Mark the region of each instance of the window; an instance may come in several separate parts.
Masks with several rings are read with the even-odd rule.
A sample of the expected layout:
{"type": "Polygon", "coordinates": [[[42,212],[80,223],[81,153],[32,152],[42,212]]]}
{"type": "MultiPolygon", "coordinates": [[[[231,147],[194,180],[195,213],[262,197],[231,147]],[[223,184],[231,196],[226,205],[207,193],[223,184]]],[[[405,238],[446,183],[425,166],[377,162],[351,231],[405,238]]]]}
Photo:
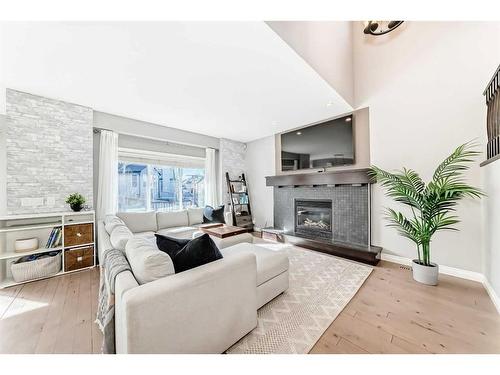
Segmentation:
{"type": "Polygon", "coordinates": [[[147,204],[148,174],[148,166],[143,164],[131,164],[123,162],[119,162],[118,167],[118,171],[119,175],[118,182],[119,211],[142,211],[147,210],[148,206],[147,204]]]}
{"type": "Polygon", "coordinates": [[[118,191],[119,201],[119,211],[173,211],[191,207],[204,207],[205,171],[203,167],[203,160],[183,160],[181,156],[169,164],[169,160],[152,160],[148,162],[144,157],[135,157],[136,161],[131,160],[130,156],[120,153],[120,160],[118,165],[119,183],[118,191]]]}

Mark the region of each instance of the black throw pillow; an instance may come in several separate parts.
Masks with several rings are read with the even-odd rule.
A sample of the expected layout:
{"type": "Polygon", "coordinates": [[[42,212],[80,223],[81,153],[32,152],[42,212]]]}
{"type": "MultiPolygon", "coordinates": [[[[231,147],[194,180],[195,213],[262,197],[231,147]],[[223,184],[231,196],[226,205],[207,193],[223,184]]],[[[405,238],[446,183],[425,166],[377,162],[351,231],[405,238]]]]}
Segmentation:
{"type": "Polygon", "coordinates": [[[206,223],[225,223],[224,212],[224,205],[221,206],[217,208],[213,208],[213,207],[207,205],[204,210],[203,215],[203,222],[206,223]]]}
{"type": "Polygon", "coordinates": [[[156,238],[156,242],[159,249],[167,254],[173,259],[178,252],[185,246],[189,243],[190,239],[180,239],[167,236],[163,235],[155,234],[156,238]]]}
{"type": "MultiPolygon", "coordinates": [[[[169,254],[167,250],[163,250],[158,244],[159,249],[168,253],[172,260],[174,265],[175,273],[182,272],[223,258],[223,257],[216,245],[207,233],[203,235],[192,240],[191,240],[177,252],[170,246],[170,252],[175,253],[173,256],[169,254]]],[[[159,243],[159,238],[166,236],[156,235],[157,239],[157,243],[159,243]]],[[[164,241],[161,245],[165,245],[164,241]]],[[[185,240],[177,240],[180,241],[187,241],[185,240]]]]}

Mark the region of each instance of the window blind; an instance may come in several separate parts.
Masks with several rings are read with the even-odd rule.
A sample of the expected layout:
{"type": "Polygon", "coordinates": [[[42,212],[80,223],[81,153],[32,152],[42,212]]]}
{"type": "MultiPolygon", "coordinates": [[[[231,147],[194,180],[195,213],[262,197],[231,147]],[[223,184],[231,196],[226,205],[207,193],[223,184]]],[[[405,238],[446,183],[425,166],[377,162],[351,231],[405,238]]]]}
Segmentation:
{"type": "Polygon", "coordinates": [[[205,160],[204,158],[189,156],[172,154],[141,150],[126,148],[119,148],[119,160],[125,162],[131,163],[146,164],[165,166],[188,168],[205,168],[205,160]]]}

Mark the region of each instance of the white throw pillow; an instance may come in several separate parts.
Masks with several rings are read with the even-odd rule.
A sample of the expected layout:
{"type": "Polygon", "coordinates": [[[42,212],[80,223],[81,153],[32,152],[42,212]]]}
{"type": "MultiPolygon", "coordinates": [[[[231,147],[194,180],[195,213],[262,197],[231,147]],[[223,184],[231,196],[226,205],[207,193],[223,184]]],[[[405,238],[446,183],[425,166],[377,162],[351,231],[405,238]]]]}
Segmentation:
{"type": "Polygon", "coordinates": [[[189,208],[187,209],[189,221],[189,225],[202,224],[203,222],[203,216],[204,208],[189,208]]]}
{"type": "Polygon", "coordinates": [[[121,219],[116,216],[112,215],[107,215],[104,221],[105,226],[105,230],[106,230],[108,234],[111,234],[114,228],[118,225],[125,225],[125,223],[121,219]]]}
{"type": "Polygon", "coordinates": [[[175,274],[174,264],[168,254],[159,250],[154,240],[139,236],[129,240],[126,246],[126,255],[135,277],[139,284],[144,284],[170,275],[175,274]]]}
{"type": "Polygon", "coordinates": [[[123,225],[118,225],[113,228],[113,230],[110,236],[110,241],[113,248],[125,251],[125,247],[128,241],[132,238],[133,238],[133,234],[127,226],[123,225]]]}

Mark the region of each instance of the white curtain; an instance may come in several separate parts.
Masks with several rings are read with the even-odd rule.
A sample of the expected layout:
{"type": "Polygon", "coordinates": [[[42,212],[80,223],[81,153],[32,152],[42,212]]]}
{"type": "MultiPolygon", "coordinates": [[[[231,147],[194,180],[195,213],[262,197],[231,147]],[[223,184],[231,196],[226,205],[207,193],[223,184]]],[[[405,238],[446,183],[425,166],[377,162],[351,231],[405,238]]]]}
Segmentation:
{"type": "Polygon", "coordinates": [[[215,149],[210,148],[206,148],[205,167],[205,204],[214,207],[218,206],[217,189],[216,161],[215,158],[215,149]]]}
{"type": "Polygon", "coordinates": [[[98,219],[103,219],[108,214],[116,214],[118,203],[118,134],[107,130],[102,130],[100,134],[99,168],[97,205],[96,209],[98,219]]]}

